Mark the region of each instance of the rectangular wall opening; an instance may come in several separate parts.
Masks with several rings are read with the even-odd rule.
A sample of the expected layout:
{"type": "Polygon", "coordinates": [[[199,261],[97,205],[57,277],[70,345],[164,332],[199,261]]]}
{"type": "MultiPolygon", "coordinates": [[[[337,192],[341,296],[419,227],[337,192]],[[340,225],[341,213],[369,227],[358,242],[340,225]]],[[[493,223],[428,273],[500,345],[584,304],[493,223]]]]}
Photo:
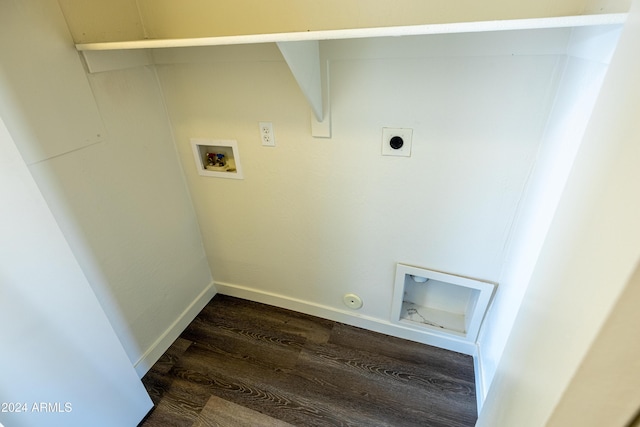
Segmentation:
{"type": "Polygon", "coordinates": [[[495,286],[491,283],[421,268],[398,264],[396,274],[392,313],[392,322],[400,323],[406,326],[427,331],[432,334],[458,337],[466,340],[475,341],[480,326],[495,286]]]}
{"type": "Polygon", "coordinates": [[[224,178],[243,179],[237,143],[235,140],[221,140],[191,139],[192,146],[197,170],[200,175],[207,176],[224,178]]]}

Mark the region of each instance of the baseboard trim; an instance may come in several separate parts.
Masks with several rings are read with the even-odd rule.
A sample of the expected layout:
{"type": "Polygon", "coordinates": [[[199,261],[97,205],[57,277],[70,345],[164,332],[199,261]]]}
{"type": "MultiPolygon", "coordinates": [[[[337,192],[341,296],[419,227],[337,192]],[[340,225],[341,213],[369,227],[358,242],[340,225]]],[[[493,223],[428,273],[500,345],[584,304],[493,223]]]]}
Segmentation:
{"type": "Polygon", "coordinates": [[[307,301],[248,287],[216,281],[215,286],[220,294],[241,298],[303,313],[335,321],[400,338],[422,343],[473,356],[476,356],[476,343],[434,335],[424,331],[419,331],[393,323],[387,320],[368,316],[355,312],[322,305],[307,301]]]}
{"type": "Polygon", "coordinates": [[[151,345],[134,365],[134,367],[139,377],[142,378],[193,320],[197,315],[216,294],[217,290],[213,280],[191,303],[158,339],[151,345]]]}
{"type": "Polygon", "coordinates": [[[486,397],[485,383],[484,379],[484,375],[481,352],[479,347],[477,347],[477,350],[473,357],[474,361],[475,387],[476,391],[477,409],[479,415],[486,397]]]}

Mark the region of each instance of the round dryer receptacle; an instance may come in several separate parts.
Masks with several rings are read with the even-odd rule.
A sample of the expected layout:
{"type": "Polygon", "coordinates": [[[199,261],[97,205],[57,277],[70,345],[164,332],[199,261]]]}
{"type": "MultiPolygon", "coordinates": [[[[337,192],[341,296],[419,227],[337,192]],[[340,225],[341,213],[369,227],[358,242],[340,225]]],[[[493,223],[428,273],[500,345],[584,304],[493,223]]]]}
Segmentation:
{"type": "Polygon", "coordinates": [[[344,304],[348,307],[352,309],[359,309],[362,307],[363,303],[361,298],[355,294],[351,293],[344,295],[343,300],[344,304]]]}
{"type": "Polygon", "coordinates": [[[404,146],[404,141],[402,137],[398,136],[393,136],[390,140],[389,145],[390,143],[391,148],[395,150],[402,148],[403,144],[404,146]]]}

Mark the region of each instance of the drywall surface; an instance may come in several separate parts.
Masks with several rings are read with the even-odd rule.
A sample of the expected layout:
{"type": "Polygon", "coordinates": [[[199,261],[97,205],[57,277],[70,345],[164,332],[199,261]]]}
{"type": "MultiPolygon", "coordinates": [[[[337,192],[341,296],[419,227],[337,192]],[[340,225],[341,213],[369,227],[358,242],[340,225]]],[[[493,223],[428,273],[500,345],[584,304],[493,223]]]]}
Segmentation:
{"type": "Polygon", "coordinates": [[[606,425],[629,426],[629,421],[633,419],[637,414],[640,395],[640,341],[632,338],[637,335],[637,326],[640,321],[640,314],[637,309],[637,303],[640,299],[640,267],[636,269],[617,302],[568,387],[548,423],[548,427],[560,427],[570,425],[596,427],[606,425]]]}
{"type": "Polygon", "coordinates": [[[152,407],[152,403],[117,338],[79,266],[28,170],[4,124],[0,118],[0,243],[0,333],[2,337],[0,388],[0,425],[16,427],[43,426],[121,426],[136,425],[152,407]]]}
{"type": "Polygon", "coordinates": [[[414,0],[398,0],[391,2],[384,0],[326,0],[322,2],[287,0],[265,2],[260,0],[248,0],[241,2],[230,0],[177,2],[170,0],[125,0],[94,2],[82,0],[59,0],[75,41],[79,43],[106,41],[117,41],[148,38],[175,38],[274,33],[340,29],[383,27],[403,25],[433,24],[568,16],[573,15],[627,12],[630,0],[565,0],[560,2],[551,0],[508,2],[497,0],[486,0],[482,2],[461,2],[457,3],[414,0]]]}
{"type": "Polygon", "coordinates": [[[554,103],[539,150],[535,166],[530,176],[509,243],[499,281],[501,285],[486,320],[479,341],[479,347],[483,373],[485,392],[489,387],[516,316],[563,189],[607,69],[612,53],[615,48],[620,32],[620,26],[574,28],[567,48],[567,57],[554,103]]]}
{"type": "MultiPolygon", "coordinates": [[[[102,135],[100,140],[88,145],[74,146],[28,164],[31,171],[133,364],[138,363],[212,281],[204,253],[194,212],[175,149],[154,70],[142,67],[115,72],[91,75],[88,81],[56,2],[50,0],[45,2],[20,2],[19,6],[5,3],[11,43],[3,44],[0,55],[17,60],[11,66],[4,68],[2,92],[9,94],[0,101],[2,111],[11,110],[12,114],[6,125],[10,131],[35,128],[49,123],[50,118],[24,101],[34,96],[26,88],[43,80],[69,86],[72,94],[75,85],[88,88],[81,101],[53,91],[41,91],[42,102],[56,105],[57,129],[75,129],[79,134],[86,127],[81,122],[85,116],[74,114],[79,109],[89,109],[97,112],[102,135]],[[75,73],[73,79],[57,77],[70,69],[75,73]],[[52,45],[65,55],[46,55],[52,45]],[[47,39],[47,44],[35,43],[39,39],[47,39]],[[41,9],[46,5],[49,14],[41,9]]],[[[42,146],[60,146],[60,137],[81,138],[73,133],[38,133],[31,139],[24,137],[25,132],[16,132],[16,144],[29,146],[33,141],[42,146]]]]}
{"type": "Polygon", "coordinates": [[[80,253],[78,257],[88,268],[87,276],[95,283],[103,283],[108,290],[132,335],[132,346],[125,347],[135,364],[160,336],[211,281],[193,209],[175,153],[153,69],[138,68],[121,71],[95,74],[89,78],[108,133],[108,141],[31,166],[32,170],[55,214],[61,212],[61,224],[80,253]]]}
{"type": "Polygon", "coordinates": [[[69,48],[71,41],[61,13],[55,1],[27,1],[23,2],[10,0],[2,3],[0,17],[0,58],[2,65],[2,72],[12,84],[2,86],[2,97],[12,101],[2,103],[0,110],[26,163],[31,164],[100,142],[105,133],[102,123],[76,52],[69,48]],[[74,117],[76,121],[72,127],[68,125],[68,117],[74,117]],[[29,111],[31,115],[25,116],[22,111],[29,111]]]}
{"type": "Polygon", "coordinates": [[[531,278],[530,283],[498,367],[478,422],[478,426],[545,426],[553,411],[635,269],[640,258],[640,226],[637,221],[640,211],[637,183],[640,178],[637,163],[640,153],[637,141],[638,127],[637,112],[640,107],[640,83],[636,77],[640,71],[640,63],[637,56],[640,26],[640,3],[636,1],[622,33],[561,199],[531,278]]]}
{"type": "Polygon", "coordinates": [[[310,110],[275,45],[242,46],[153,51],[178,146],[201,226],[206,249],[216,282],[345,312],[342,296],[351,291],[364,300],[363,308],[350,314],[389,322],[395,265],[400,262],[491,281],[499,279],[504,248],[529,171],[533,164],[555,92],[570,32],[564,29],[535,32],[492,33],[371,40],[353,40],[322,43],[323,54],[330,62],[332,139],[315,139],[310,136],[310,110]],[[189,138],[237,139],[245,177],[242,181],[202,177],[196,173],[189,138]],[[381,156],[382,127],[413,128],[413,154],[408,158],[381,156]],[[272,121],[277,147],[261,147],[258,121],[272,121]]]}

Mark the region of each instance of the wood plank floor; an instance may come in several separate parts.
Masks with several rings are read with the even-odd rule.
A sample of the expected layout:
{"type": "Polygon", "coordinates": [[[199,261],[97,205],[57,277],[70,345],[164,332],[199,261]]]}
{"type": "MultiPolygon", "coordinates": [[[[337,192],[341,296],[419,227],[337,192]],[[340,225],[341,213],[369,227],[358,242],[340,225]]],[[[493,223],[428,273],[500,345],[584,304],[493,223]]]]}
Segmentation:
{"type": "Polygon", "coordinates": [[[474,426],[476,419],[476,401],[472,357],[395,338],[307,315],[222,295],[216,295],[142,380],[156,406],[140,426],[144,427],[275,426],[414,426],[453,427],[474,426]]]}

